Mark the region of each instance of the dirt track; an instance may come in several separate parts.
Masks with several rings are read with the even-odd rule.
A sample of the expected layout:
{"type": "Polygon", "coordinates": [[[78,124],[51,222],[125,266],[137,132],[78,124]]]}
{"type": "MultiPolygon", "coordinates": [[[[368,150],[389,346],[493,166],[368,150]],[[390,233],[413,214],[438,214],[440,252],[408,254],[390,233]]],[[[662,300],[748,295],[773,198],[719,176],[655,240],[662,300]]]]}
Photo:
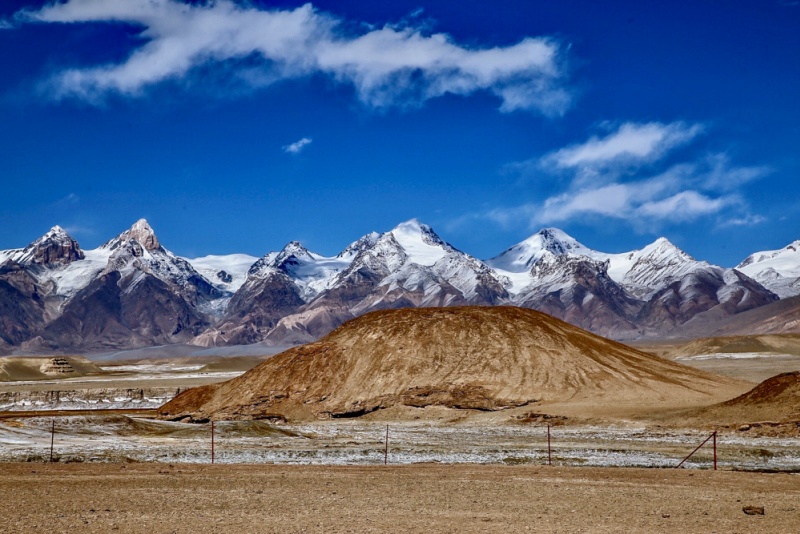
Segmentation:
{"type": "Polygon", "coordinates": [[[304,532],[658,532],[795,532],[800,521],[800,475],[661,469],[632,469],[451,465],[375,466],[369,467],[293,466],[114,464],[15,464],[0,464],[0,514],[5,532],[304,532]],[[743,506],[764,506],[765,516],[744,515],[743,506]]]}

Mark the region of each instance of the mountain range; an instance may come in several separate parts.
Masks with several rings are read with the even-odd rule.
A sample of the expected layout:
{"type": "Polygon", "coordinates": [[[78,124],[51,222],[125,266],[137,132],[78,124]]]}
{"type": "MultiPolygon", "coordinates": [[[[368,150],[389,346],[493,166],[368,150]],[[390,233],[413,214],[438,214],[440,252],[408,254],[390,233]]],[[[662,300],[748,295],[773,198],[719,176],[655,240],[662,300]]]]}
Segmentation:
{"type": "Polygon", "coordinates": [[[146,220],[139,220],[129,229],[94,250],[82,250],[77,241],[57,225],[25,248],[0,251],[0,352],[114,350],[180,343],[207,347],[259,343],[282,345],[314,341],[348,320],[376,309],[476,305],[512,305],[539,310],[601,335],[620,340],[714,334],[718,325],[748,310],[759,309],[765,324],[777,324],[800,292],[800,240],[780,250],[753,253],[734,268],[724,268],[696,260],[663,237],[636,251],[615,254],[593,251],[559,229],[546,228],[488,260],[481,261],[445,242],[428,226],[412,219],[385,233],[368,233],[331,258],[317,254],[295,241],[260,258],[241,254],[184,259],[165,249],[146,220]],[[779,319],[768,321],[772,308],[779,319]]]}

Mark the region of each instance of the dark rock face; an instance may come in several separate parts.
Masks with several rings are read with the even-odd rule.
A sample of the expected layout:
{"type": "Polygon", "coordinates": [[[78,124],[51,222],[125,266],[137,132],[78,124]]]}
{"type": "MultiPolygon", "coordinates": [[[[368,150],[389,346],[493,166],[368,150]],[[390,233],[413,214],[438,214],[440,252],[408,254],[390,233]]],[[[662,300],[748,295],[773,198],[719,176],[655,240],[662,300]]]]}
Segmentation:
{"type": "Polygon", "coordinates": [[[15,257],[15,261],[21,265],[28,266],[36,266],[48,268],[54,268],[68,264],[74,261],[84,259],[85,255],[76,241],[59,226],[55,226],[44,235],[30,244],[19,252],[15,257]]]}
{"type": "Polygon", "coordinates": [[[9,261],[0,267],[0,340],[7,346],[18,345],[33,336],[44,325],[45,319],[44,303],[39,293],[36,281],[24,268],[15,262],[9,261]]]}
{"type": "Polygon", "coordinates": [[[190,340],[208,326],[207,322],[181,298],[170,291],[162,281],[150,275],[143,275],[129,291],[122,290],[128,285],[117,270],[103,275],[86,287],[68,303],[62,315],[45,328],[42,337],[44,341],[54,348],[79,348],[89,349],[138,347],[160,344],[185,342],[190,340]]]}
{"type": "Polygon", "coordinates": [[[254,343],[266,339],[267,335],[283,317],[296,312],[305,304],[300,295],[300,291],[287,275],[280,273],[272,273],[263,278],[251,277],[234,296],[229,303],[227,313],[218,329],[230,344],[243,344],[254,343]]]}
{"type": "Polygon", "coordinates": [[[59,265],[65,265],[73,261],[83,259],[85,256],[78,243],[63,231],[59,232],[51,231],[42,240],[38,241],[26,248],[24,252],[30,255],[30,263],[36,265],[42,265],[48,267],[59,265]]]}
{"type": "Polygon", "coordinates": [[[641,310],[634,320],[644,328],[656,334],[670,332],[691,321],[716,320],[774,302],[778,297],[753,280],[735,270],[731,270],[726,276],[727,280],[713,272],[699,271],[688,275],[670,284],[656,293],[643,305],[641,310]]]}
{"type": "MultiPolygon", "coordinates": [[[[555,280],[531,291],[518,302],[521,306],[538,310],[599,334],[609,336],[633,335],[638,329],[632,318],[641,306],[641,302],[632,297],[618,284],[608,276],[606,263],[564,256],[556,256],[553,263],[546,266],[547,272],[538,274],[542,276],[555,275],[555,280]]],[[[540,269],[544,266],[535,265],[533,269],[540,269]]]]}

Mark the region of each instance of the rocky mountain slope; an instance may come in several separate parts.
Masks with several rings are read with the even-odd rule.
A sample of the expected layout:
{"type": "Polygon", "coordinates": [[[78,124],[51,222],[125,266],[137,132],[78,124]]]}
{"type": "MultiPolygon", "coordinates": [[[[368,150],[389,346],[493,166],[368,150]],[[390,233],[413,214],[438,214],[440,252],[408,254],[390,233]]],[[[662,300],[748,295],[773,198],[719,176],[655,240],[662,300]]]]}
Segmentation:
{"type": "Polygon", "coordinates": [[[74,240],[58,227],[20,251],[4,251],[5,261],[0,268],[0,289],[14,296],[0,308],[0,321],[4,326],[2,336],[6,343],[31,350],[126,348],[190,341],[210,324],[205,311],[212,309],[211,302],[222,295],[186,261],[177,257],[162,246],[146,221],[140,219],[129,229],[92,251],[82,251],[74,240]]]}
{"type": "Polygon", "coordinates": [[[193,420],[282,417],[294,419],[353,417],[388,408],[440,406],[463,409],[492,410],[554,402],[591,402],[616,406],[630,402],[669,407],[686,403],[710,403],[719,398],[729,398],[747,389],[746,383],[696,370],[597,336],[542,313],[510,306],[386,310],[369,313],[349,322],[317,342],[291,349],[275,356],[241,376],[224,383],[186,390],[159,410],[163,418],[193,420]]]}
{"type": "MultiPolygon", "coordinates": [[[[639,250],[614,255],[592,250],[557,228],[544,229],[492,259],[482,262],[441,239],[429,226],[412,219],[387,232],[366,234],[333,257],[313,253],[295,241],[260,258],[239,254],[188,259],[178,257],[163,246],[148,223],[142,220],[95,250],[82,250],[74,239],[57,226],[24,248],[0,251],[0,351],[83,350],[141,347],[169,343],[190,343],[204,347],[255,343],[292,344],[316,340],[346,321],[370,311],[390,308],[477,305],[512,305],[540,310],[596,333],[623,340],[710,334],[745,312],[768,308],[780,298],[757,280],[787,296],[800,269],[796,248],[755,254],[735,269],[727,269],[696,260],[662,237],[639,250]]],[[[773,320],[760,333],[777,326],[773,320]]]]}

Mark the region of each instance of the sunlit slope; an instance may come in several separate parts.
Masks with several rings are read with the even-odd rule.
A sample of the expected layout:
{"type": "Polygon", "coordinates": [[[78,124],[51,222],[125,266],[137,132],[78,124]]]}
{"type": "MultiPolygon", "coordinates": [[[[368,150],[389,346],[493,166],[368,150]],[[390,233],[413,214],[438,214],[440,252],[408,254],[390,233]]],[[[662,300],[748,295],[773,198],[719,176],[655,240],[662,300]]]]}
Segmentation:
{"type": "Polygon", "coordinates": [[[294,418],[355,416],[394,406],[420,407],[434,405],[468,409],[495,410],[537,402],[594,402],[612,405],[640,402],[647,405],[704,402],[733,397],[743,391],[741,382],[704,372],[642,352],[595,335],[539,312],[513,307],[457,307],[376,311],[348,322],[318,342],[288,350],[272,358],[243,375],[222,384],[185,391],[161,409],[162,417],[198,419],[255,418],[277,415],[294,418]]]}

